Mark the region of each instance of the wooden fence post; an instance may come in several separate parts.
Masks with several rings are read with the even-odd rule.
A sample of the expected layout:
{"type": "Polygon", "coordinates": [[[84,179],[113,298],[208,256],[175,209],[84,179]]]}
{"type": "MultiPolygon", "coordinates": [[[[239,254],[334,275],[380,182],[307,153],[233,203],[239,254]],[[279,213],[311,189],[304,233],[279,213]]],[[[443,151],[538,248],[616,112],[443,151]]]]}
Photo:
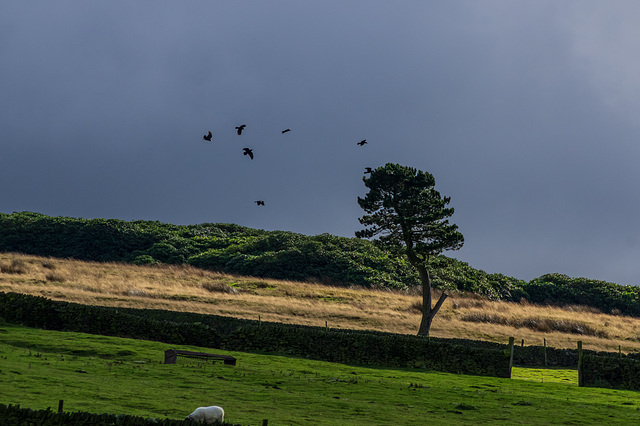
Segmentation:
{"type": "Polygon", "coordinates": [[[63,411],[63,406],[64,402],[63,400],[59,400],[58,409],[58,413],[62,413],[63,411]]]}
{"type": "Polygon", "coordinates": [[[263,419],[262,424],[262,426],[267,426],[268,424],[268,419],[263,419]]]}
{"type": "Polygon", "coordinates": [[[524,339],[522,339],[521,346],[522,347],[524,347],[524,339]]]}
{"type": "Polygon", "coordinates": [[[547,367],[548,363],[547,351],[546,338],[544,340],[544,349],[543,347],[544,355],[544,366],[547,367]]]}
{"type": "Polygon", "coordinates": [[[513,366],[514,346],[515,338],[510,336],[509,341],[509,350],[510,354],[509,365],[508,378],[511,378],[512,366],[513,366]]]}
{"type": "Polygon", "coordinates": [[[578,347],[578,382],[579,387],[583,387],[583,358],[582,341],[577,341],[578,347]]]}

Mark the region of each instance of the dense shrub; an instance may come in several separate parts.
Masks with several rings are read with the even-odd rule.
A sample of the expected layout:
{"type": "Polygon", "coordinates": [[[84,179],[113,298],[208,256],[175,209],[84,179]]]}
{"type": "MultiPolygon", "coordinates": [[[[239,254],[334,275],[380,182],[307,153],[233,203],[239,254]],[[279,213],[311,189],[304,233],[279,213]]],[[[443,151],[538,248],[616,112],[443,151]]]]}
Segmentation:
{"type": "Polygon", "coordinates": [[[518,301],[523,297],[531,303],[567,306],[568,305],[582,305],[594,307],[605,313],[613,313],[634,316],[640,316],[640,287],[620,285],[597,280],[591,280],[584,278],[571,278],[562,274],[546,274],[525,284],[518,290],[513,293],[511,300],[518,301]]]}

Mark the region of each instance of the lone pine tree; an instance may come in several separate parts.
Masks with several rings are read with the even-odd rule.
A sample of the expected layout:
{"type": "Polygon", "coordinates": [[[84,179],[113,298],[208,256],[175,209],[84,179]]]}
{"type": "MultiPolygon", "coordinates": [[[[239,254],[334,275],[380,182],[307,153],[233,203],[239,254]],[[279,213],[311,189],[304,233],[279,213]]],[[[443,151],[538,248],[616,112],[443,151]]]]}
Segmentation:
{"type": "Polygon", "coordinates": [[[448,218],[454,213],[454,209],[446,206],[450,203],[450,197],[442,197],[435,189],[435,179],[430,173],[397,164],[388,163],[384,166],[374,169],[368,177],[363,177],[364,184],[370,190],[363,199],[358,196],[358,204],[367,213],[358,220],[366,229],[356,232],[358,238],[369,238],[376,237],[382,245],[396,255],[405,255],[410,264],[417,270],[421,282],[423,295],[422,318],[418,334],[428,336],[432,321],[448,295],[443,291],[436,304],[432,307],[431,290],[431,280],[428,268],[429,257],[440,254],[445,250],[459,250],[463,245],[464,239],[457,226],[448,222],[448,218]]]}

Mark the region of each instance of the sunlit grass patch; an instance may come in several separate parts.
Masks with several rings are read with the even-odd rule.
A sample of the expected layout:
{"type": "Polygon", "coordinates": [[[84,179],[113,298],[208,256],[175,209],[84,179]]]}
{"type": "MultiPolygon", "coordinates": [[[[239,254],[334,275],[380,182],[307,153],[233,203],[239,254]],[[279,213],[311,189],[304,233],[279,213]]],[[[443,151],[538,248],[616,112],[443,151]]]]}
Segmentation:
{"type": "Polygon", "coordinates": [[[577,369],[543,368],[534,368],[514,367],[512,370],[512,379],[517,380],[525,380],[543,383],[558,383],[578,385],[578,373],[577,369]]]}

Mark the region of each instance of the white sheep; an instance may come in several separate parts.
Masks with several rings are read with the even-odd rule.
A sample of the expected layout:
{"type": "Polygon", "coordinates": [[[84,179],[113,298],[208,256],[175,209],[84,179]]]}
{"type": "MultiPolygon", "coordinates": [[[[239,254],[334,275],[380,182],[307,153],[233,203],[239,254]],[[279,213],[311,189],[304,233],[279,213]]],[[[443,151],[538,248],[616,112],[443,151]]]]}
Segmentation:
{"type": "Polygon", "coordinates": [[[198,422],[203,423],[209,424],[218,422],[220,423],[224,422],[224,411],[222,407],[216,406],[210,406],[206,407],[199,407],[185,419],[190,420],[198,422]]]}

